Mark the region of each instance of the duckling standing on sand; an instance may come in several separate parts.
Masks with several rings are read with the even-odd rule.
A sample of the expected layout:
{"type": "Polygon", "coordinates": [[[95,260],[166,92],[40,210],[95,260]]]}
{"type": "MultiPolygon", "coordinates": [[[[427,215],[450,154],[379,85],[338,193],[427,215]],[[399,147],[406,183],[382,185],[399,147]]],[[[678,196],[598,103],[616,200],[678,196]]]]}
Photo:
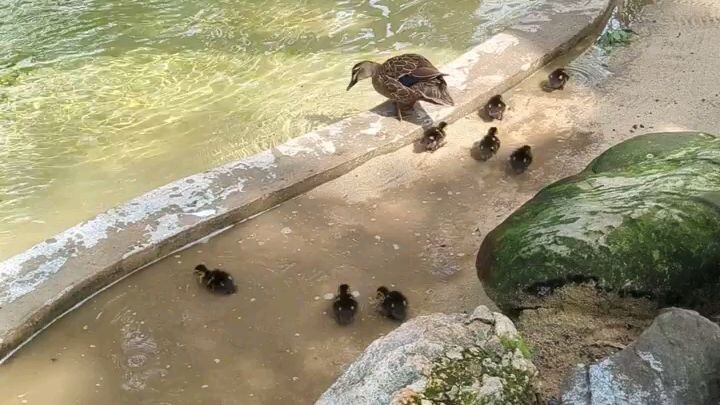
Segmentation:
{"type": "Polygon", "coordinates": [[[229,295],[235,293],[237,289],[232,278],[228,273],[218,269],[210,270],[204,265],[201,264],[196,266],[194,271],[200,283],[210,291],[213,293],[221,295],[229,295]]]}
{"type": "Polygon", "coordinates": [[[333,312],[338,324],[343,325],[350,324],[353,320],[358,306],[357,302],[349,292],[349,286],[346,284],[341,284],[338,289],[338,294],[335,298],[333,304],[333,312]]]}
{"type": "Polygon", "coordinates": [[[402,293],[398,291],[389,291],[386,287],[382,286],[377,289],[377,297],[380,302],[380,309],[384,316],[388,317],[388,318],[402,322],[406,319],[407,313],[408,301],[402,293]]]}
{"type": "Polygon", "coordinates": [[[492,119],[503,120],[503,115],[506,109],[506,104],[502,99],[502,95],[495,95],[488,101],[485,107],[485,111],[488,117],[492,119]]]}
{"type": "Polygon", "coordinates": [[[533,161],[533,157],[530,145],[524,145],[513,152],[510,157],[510,164],[513,171],[517,174],[524,173],[533,161]]]}
{"type": "Polygon", "coordinates": [[[501,143],[497,135],[498,129],[495,127],[491,127],[486,134],[481,140],[474,143],[470,151],[473,158],[480,161],[486,161],[496,154],[499,149],[501,143]]]}
{"type": "Polygon", "coordinates": [[[443,121],[434,126],[426,130],[420,142],[424,150],[432,153],[441,147],[445,144],[446,133],[445,129],[448,124],[443,121]]]}
{"type": "Polygon", "coordinates": [[[566,71],[562,68],[558,68],[549,74],[547,84],[546,82],[545,89],[548,91],[563,90],[565,85],[569,79],[569,76],[566,71]]]}

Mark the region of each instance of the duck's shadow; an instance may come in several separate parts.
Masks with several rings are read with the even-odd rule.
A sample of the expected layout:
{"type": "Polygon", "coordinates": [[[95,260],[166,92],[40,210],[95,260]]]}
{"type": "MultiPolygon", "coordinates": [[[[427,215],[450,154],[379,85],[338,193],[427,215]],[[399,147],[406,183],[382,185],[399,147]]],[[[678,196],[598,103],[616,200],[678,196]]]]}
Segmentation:
{"type": "Polygon", "coordinates": [[[548,80],[544,80],[539,84],[539,88],[543,91],[547,93],[551,93],[555,91],[557,89],[552,89],[554,88],[550,87],[549,82],[548,80]]]}
{"type": "MultiPolygon", "coordinates": [[[[404,122],[408,122],[420,126],[424,129],[428,129],[434,124],[432,118],[422,106],[420,103],[416,103],[413,109],[408,108],[402,110],[402,118],[404,122]]],[[[393,102],[385,102],[371,109],[371,112],[384,117],[392,118],[397,120],[397,111],[393,102]]]]}
{"type": "Polygon", "coordinates": [[[495,119],[490,116],[487,112],[485,108],[481,108],[478,112],[478,116],[482,121],[486,123],[490,123],[495,121],[495,119]]]}
{"type": "MultiPolygon", "coordinates": [[[[403,109],[402,112],[403,121],[419,126],[423,128],[423,134],[429,129],[436,125],[432,118],[420,103],[416,103],[413,109],[403,109]]],[[[397,111],[393,102],[387,102],[377,106],[370,110],[372,112],[381,116],[396,119],[397,121],[397,111]]],[[[413,153],[423,153],[427,152],[426,146],[422,144],[423,136],[413,142],[413,153]]]]}

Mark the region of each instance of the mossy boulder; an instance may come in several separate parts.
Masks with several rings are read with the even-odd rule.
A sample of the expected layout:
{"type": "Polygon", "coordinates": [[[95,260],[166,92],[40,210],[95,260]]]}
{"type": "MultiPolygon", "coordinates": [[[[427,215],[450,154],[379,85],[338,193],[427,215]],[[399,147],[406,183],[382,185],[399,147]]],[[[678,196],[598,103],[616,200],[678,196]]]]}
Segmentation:
{"type": "Polygon", "coordinates": [[[601,287],[620,291],[645,294],[669,303],[685,303],[715,292],[720,271],[720,138],[702,133],[680,132],[641,135],[612,147],[596,159],[582,172],[546,187],[485,237],[478,254],[476,264],[478,275],[490,296],[504,307],[519,302],[526,293],[542,294],[569,281],[593,280],[601,287]]]}

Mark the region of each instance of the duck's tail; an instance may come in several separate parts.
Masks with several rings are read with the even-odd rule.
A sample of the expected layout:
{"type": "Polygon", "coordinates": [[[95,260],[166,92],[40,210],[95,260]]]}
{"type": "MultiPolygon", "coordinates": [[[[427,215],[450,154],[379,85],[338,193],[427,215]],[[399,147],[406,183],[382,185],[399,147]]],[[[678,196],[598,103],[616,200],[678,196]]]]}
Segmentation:
{"type": "Polygon", "coordinates": [[[454,106],[454,101],[448,90],[447,85],[443,77],[444,76],[438,76],[429,81],[417,83],[414,87],[422,93],[423,97],[423,101],[438,105],[447,105],[454,106]]]}

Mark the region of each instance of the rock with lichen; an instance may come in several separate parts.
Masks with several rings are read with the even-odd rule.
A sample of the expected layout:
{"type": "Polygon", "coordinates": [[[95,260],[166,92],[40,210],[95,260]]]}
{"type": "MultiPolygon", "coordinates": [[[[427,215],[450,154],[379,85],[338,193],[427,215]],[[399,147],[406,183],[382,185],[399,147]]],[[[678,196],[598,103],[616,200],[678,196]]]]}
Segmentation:
{"type": "Polygon", "coordinates": [[[536,369],[530,359],[531,353],[509,319],[500,313],[491,312],[486,306],[480,306],[471,314],[436,314],[414,318],[387,335],[374,341],[364,352],[318,400],[316,405],[333,404],[393,405],[410,404],[532,404],[536,404],[536,369]]]}
{"type": "Polygon", "coordinates": [[[569,281],[593,281],[605,288],[656,297],[663,303],[697,305],[693,300],[717,298],[720,262],[720,138],[703,133],[683,132],[642,135],[614,146],[597,158],[582,172],[546,187],[485,237],[477,257],[476,268],[487,292],[500,306],[511,306],[521,301],[526,294],[542,295],[569,281]]]}

